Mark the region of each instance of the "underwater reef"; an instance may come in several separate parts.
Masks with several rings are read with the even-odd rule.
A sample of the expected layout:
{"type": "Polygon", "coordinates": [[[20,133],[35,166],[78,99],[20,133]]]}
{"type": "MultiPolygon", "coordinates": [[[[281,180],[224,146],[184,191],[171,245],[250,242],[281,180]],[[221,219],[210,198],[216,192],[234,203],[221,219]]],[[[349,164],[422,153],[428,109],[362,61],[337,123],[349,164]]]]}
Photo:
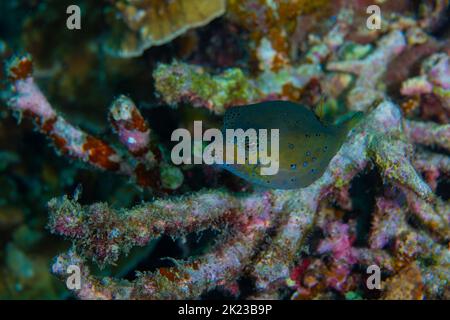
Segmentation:
{"type": "Polygon", "coordinates": [[[1,12],[10,12],[0,23],[0,57],[2,64],[0,90],[0,299],[213,299],[450,299],[450,4],[448,0],[411,1],[403,0],[366,1],[246,0],[145,0],[78,1],[81,9],[81,30],[66,29],[68,1],[53,0],[0,3],[1,12]],[[302,187],[277,189],[272,185],[260,186],[244,174],[237,175],[219,166],[171,163],[171,132],[180,127],[193,132],[193,120],[201,120],[206,128],[221,128],[228,114],[239,109],[243,119],[255,118],[263,124],[272,121],[278,108],[288,122],[292,120],[279,100],[300,104],[306,109],[296,116],[303,127],[316,120],[314,137],[295,130],[292,143],[281,148],[281,158],[293,149],[307,155],[291,168],[302,176],[314,174],[302,187]],[[81,288],[67,289],[68,269],[75,265],[81,269],[81,288]],[[369,28],[367,7],[375,3],[382,10],[378,28],[369,28]],[[368,288],[368,267],[376,265],[381,272],[380,288],[368,288]],[[353,125],[338,137],[322,135],[326,128],[347,122],[353,125]],[[271,106],[268,114],[254,109],[262,105],[271,106]],[[318,165],[324,152],[332,153],[318,165]],[[358,121],[348,121],[358,113],[358,121]]]}

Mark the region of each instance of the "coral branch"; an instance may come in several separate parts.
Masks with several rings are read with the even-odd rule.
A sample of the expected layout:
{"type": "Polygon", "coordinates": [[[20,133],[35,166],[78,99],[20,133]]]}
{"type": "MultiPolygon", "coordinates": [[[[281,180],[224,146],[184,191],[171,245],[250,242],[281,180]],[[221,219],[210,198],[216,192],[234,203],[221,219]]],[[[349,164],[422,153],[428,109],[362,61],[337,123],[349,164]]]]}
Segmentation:
{"type": "Polygon", "coordinates": [[[423,173],[426,181],[429,186],[434,190],[436,190],[439,178],[443,175],[450,175],[450,157],[445,155],[427,151],[423,150],[418,150],[414,157],[414,164],[415,168],[423,173]]]}
{"type": "Polygon", "coordinates": [[[407,192],[407,197],[408,205],[412,213],[416,215],[420,221],[443,241],[450,241],[450,229],[449,225],[450,221],[450,206],[444,203],[440,200],[435,200],[438,202],[435,204],[428,203],[417,197],[409,192],[407,192]]]}
{"type": "Polygon", "coordinates": [[[424,198],[430,199],[434,197],[431,189],[422,179],[418,174],[410,161],[411,155],[411,145],[406,144],[401,140],[394,141],[379,136],[373,138],[371,142],[369,151],[385,177],[402,185],[406,186],[424,198]]]}
{"type": "Polygon", "coordinates": [[[363,60],[336,62],[331,62],[327,64],[326,70],[352,73],[358,76],[354,87],[348,95],[347,100],[350,109],[364,111],[377,99],[384,98],[384,93],[377,88],[379,83],[383,76],[390,61],[402,52],[406,46],[406,39],[402,32],[398,30],[394,30],[380,40],[378,44],[378,48],[363,60]]]}
{"type": "MultiPolygon", "coordinates": [[[[427,94],[432,94],[439,99],[443,108],[450,112],[450,57],[444,53],[435,53],[423,61],[421,67],[420,75],[406,80],[402,84],[401,93],[406,96],[417,96],[427,94]]],[[[429,108],[428,106],[424,106],[425,108],[429,108]]]]}
{"type": "Polygon", "coordinates": [[[139,186],[150,188],[155,191],[166,191],[176,189],[183,183],[183,175],[179,169],[165,163],[161,157],[160,150],[151,140],[148,126],[131,100],[120,96],[111,106],[111,116],[113,125],[117,131],[120,140],[133,156],[141,156],[136,164],[124,157],[115,149],[106,142],[89,134],[67,122],[50,104],[41,91],[32,76],[32,63],[29,57],[23,57],[13,57],[7,64],[7,70],[9,78],[12,83],[12,90],[13,95],[9,100],[8,104],[12,110],[33,120],[42,133],[50,138],[57,151],[100,169],[113,171],[133,178],[139,186]]]}
{"type": "Polygon", "coordinates": [[[221,229],[226,224],[235,225],[256,203],[260,198],[239,199],[222,192],[210,192],[195,196],[185,197],[174,201],[166,200],[158,200],[151,203],[139,206],[127,211],[118,211],[110,208],[105,204],[97,204],[87,207],[81,207],[77,202],[69,200],[65,197],[61,199],[53,199],[49,204],[51,215],[49,227],[54,232],[72,239],[77,247],[84,248],[82,254],[87,257],[94,257],[100,265],[110,264],[116,261],[122,252],[127,253],[130,248],[137,245],[142,246],[146,245],[152,240],[164,234],[176,237],[184,236],[192,232],[197,232],[209,228],[221,229]]]}
{"type": "Polygon", "coordinates": [[[130,99],[124,96],[122,96],[115,100],[110,109],[110,120],[119,137],[121,143],[126,146],[129,152],[136,156],[141,156],[149,150],[150,138],[150,130],[146,120],[144,119],[135,105],[130,99]]]}
{"type": "Polygon", "coordinates": [[[450,152],[450,125],[440,125],[430,122],[422,122],[409,120],[405,120],[404,124],[405,126],[405,132],[413,142],[419,144],[432,147],[433,146],[438,147],[450,152]]]}
{"type": "Polygon", "coordinates": [[[224,112],[225,108],[234,105],[244,104],[249,101],[256,101],[261,99],[261,94],[253,81],[247,79],[241,70],[236,68],[227,70],[222,74],[214,77],[208,74],[200,67],[193,66],[178,62],[175,62],[170,65],[160,64],[153,74],[156,88],[163,98],[165,102],[172,106],[181,103],[190,103],[196,107],[204,107],[220,114],[224,112]]]}
{"type": "Polygon", "coordinates": [[[118,171],[124,173],[129,172],[129,167],[115,150],[105,142],[86,133],[70,124],[53,109],[33,79],[31,73],[32,72],[31,61],[26,57],[13,57],[8,65],[9,77],[13,83],[14,96],[9,101],[9,106],[20,114],[32,118],[42,133],[49,136],[57,150],[62,153],[104,170],[118,171]]]}
{"type": "MultiPolygon", "coordinates": [[[[373,159],[378,167],[382,169],[387,183],[395,183],[404,187],[408,195],[414,194],[415,203],[408,202],[412,207],[411,212],[427,225],[432,233],[445,238],[448,229],[441,213],[424,213],[418,206],[435,206],[427,202],[432,196],[431,190],[415,172],[407,157],[400,158],[399,153],[389,153],[387,145],[404,145],[401,114],[397,106],[390,102],[384,101],[366,117],[363,124],[353,130],[323,176],[307,188],[289,191],[276,191],[260,194],[256,193],[238,197],[214,191],[203,191],[179,199],[159,200],[124,211],[116,211],[103,204],[81,207],[75,202],[66,199],[54,200],[50,203],[52,213],[50,227],[52,231],[73,240],[74,250],[66,254],[60,255],[53,267],[53,271],[61,277],[66,277],[64,266],[77,260],[82,265],[85,284],[77,294],[80,298],[192,298],[216,287],[232,285],[243,272],[255,279],[256,290],[260,292],[272,292],[284,284],[292,275],[300,251],[310,230],[314,226],[320,203],[349,186],[349,181],[373,159]],[[83,261],[89,257],[101,265],[115,262],[120,253],[127,253],[132,246],[142,246],[163,233],[176,237],[207,228],[224,228],[228,228],[214,251],[194,260],[176,262],[176,267],[160,269],[153,273],[139,273],[136,280],[131,282],[108,278],[101,281],[90,273],[83,261]],[[387,143],[380,143],[382,136],[387,143]]],[[[382,250],[389,240],[403,230],[401,218],[394,225],[390,221],[397,219],[398,206],[380,200],[371,237],[371,249],[352,247],[351,235],[345,236],[346,232],[336,232],[327,221],[324,225],[331,238],[320,245],[318,250],[320,254],[333,253],[335,264],[326,269],[329,276],[325,286],[345,291],[344,282],[351,278],[351,267],[355,264],[377,264],[386,270],[395,271],[395,263],[390,255],[382,250]],[[393,225],[391,229],[384,229],[386,224],[393,225]],[[344,250],[342,240],[348,245],[344,250]],[[336,276],[341,280],[331,280],[336,276]]],[[[445,208],[441,206],[437,211],[445,213],[445,208]]]]}
{"type": "MultiPolygon", "coordinates": [[[[186,232],[214,226],[214,220],[217,228],[227,223],[232,223],[233,219],[237,220],[237,226],[234,230],[232,240],[218,245],[215,252],[204,256],[196,260],[184,262],[177,262],[177,267],[167,268],[160,268],[157,272],[139,274],[136,280],[132,282],[104,279],[100,282],[90,274],[81,257],[73,251],[59,256],[53,266],[53,272],[62,277],[66,276],[65,270],[69,264],[75,264],[81,267],[83,274],[83,286],[78,292],[79,297],[84,299],[101,298],[134,298],[145,299],[194,298],[211,289],[230,282],[234,282],[252,256],[254,248],[261,239],[264,230],[270,226],[270,214],[277,214],[271,211],[270,198],[262,202],[260,196],[251,196],[243,199],[235,198],[218,193],[206,194],[198,195],[183,200],[187,204],[177,205],[182,201],[172,202],[157,202],[152,204],[153,208],[145,207],[138,208],[131,214],[138,215],[149,210],[155,217],[149,221],[145,220],[148,213],[138,216],[141,225],[128,224],[123,227],[136,231],[135,235],[138,239],[129,239],[127,244],[138,241],[144,244],[152,234],[158,235],[160,231],[166,231],[170,234],[175,235],[181,232],[179,228],[186,227],[186,232]],[[169,217],[161,215],[169,212],[169,217]],[[163,211],[158,214],[157,207],[163,211]],[[207,226],[206,221],[212,225],[207,226]]],[[[62,211],[55,221],[65,217],[62,211]]],[[[127,236],[133,236],[132,230],[127,236]]],[[[91,225],[94,230],[96,225],[91,225]]],[[[114,219],[112,215],[107,217],[114,219]]],[[[70,231],[65,234],[69,235],[70,231]]]]}

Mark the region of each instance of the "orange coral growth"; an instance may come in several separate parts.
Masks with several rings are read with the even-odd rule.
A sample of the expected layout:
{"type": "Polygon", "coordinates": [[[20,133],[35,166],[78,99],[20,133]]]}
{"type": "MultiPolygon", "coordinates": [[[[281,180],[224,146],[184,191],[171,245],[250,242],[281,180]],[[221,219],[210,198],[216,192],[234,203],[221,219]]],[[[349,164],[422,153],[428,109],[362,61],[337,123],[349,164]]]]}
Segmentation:
{"type": "Polygon", "coordinates": [[[117,171],[120,167],[119,163],[111,160],[111,156],[116,155],[116,152],[109,146],[104,142],[98,139],[91,136],[87,136],[86,141],[83,146],[83,151],[86,151],[89,157],[90,162],[94,163],[100,167],[108,170],[117,171]]]}
{"type": "Polygon", "coordinates": [[[282,88],[282,96],[287,98],[290,100],[294,101],[298,101],[300,98],[302,94],[302,90],[296,87],[290,83],[286,83],[288,84],[284,84],[282,88]]]}
{"type": "Polygon", "coordinates": [[[401,107],[405,114],[410,115],[419,105],[420,104],[419,99],[415,98],[411,98],[413,99],[409,99],[401,104],[401,107]]]}
{"type": "Polygon", "coordinates": [[[67,140],[59,135],[59,134],[55,132],[54,127],[55,129],[55,124],[58,120],[57,116],[52,117],[46,120],[42,124],[42,119],[34,114],[29,112],[25,112],[26,116],[33,118],[36,123],[40,128],[43,133],[49,136],[57,150],[63,154],[68,153],[67,140]]]}
{"type": "Polygon", "coordinates": [[[33,67],[32,62],[30,58],[25,56],[21,56],[11,60],[10,64],[7,69],[8,71],[8,77],[11,81],[15,81],[25,79],[31,75],[33,70],[33,67]]]}
{"type": "Polygon", "coordinates": [[[243,27],[250,31],[250,37],[258,49],[263,39],[269,40],[271,48],[274,52],[273,60],[268,62],[272,71],[278,71],[290,62],[289,55],[291,47],[289,40],[296,30],[298,21],[297,17],[304,15],[310,15],[322,17],[328,15],[331,10],[332,1],[326,0],[311,1],[305,0],[290,0],[274,1],[272,5],[267,5],[265,0],[244,1],[234,0],[228,0],[228,10],[230,18],[243,27]]]}
{"type": "Polygon", "coordinates": [[[135,129],[141,131],[141,132],[145,132],[149,129],[144,118],[142,116],[136,109],[133,109],[132,112],[132,118],[130,123],[126,123],[126,125],[125,125],[127,129],[131,130],[135,129]]]}
{"type": "Polygon", "coordinates": [[[184,272],[181,271],[176,268],[159,268],[159,273],[170,281],[173,282],[178,282],[181,280],[187,280],[189,279],[189,275],[184,272]]]}
{"type": "Polygon", "coordinates": [[[57,120],[57,118],[56,116],[47,120],[42,124],[41,128],[43,132],[47,134],[53,131],[54,125],[57,120]]]}
{"type": "Polygon", "coordinates": [[[64,155],[67,151],[67,140],[55,134],[49,134],[50,138],[52,139],[54,144],[56,148],[62,152],[64,155]]]}
{"type": "Polygon", "coordinates": [[[423,299],[423,286],[421,272],[419,268],[413,263],[403,269],[394,276],[390,278],[383,284],[383,288],[384,292],[383,298],[389,300],[414,300],[423,299]]]}

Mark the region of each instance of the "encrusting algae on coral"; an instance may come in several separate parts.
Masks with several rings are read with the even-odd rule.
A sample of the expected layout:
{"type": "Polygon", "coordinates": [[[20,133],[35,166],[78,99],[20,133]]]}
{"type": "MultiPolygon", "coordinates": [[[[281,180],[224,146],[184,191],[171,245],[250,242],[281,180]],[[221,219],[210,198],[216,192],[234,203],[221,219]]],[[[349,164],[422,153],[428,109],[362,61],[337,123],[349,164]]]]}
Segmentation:
{"type": "Polygon", "coordinates": [[[196,107],[205,107],[219,114],[224,113],[225,109],[229,107],[262,101],[270,97],[270,100],[277,99],[288,100],[294,96],[298,97],[306,90],[308,85],[323,76],[324,70],[321,64],[328,56],[337,51],[342,43],[352,21],[352,13],[347,10],[343,10],[338,14],[336,23],[328,34],[323,37],[323,42],[313,43],[312,47],[308,49],[307,56],[312,57],[296,65],[287,64],[282,68],[275,70],[265,69],[253,76],[238,68],[229,68],[221,74],[212,75],[203,68],[199,66],[188,65],[184,63],[175,61],[170,64],[160,64],[153,73],[156,89],[165,103],[175,106],[182,103],[189,103],[196,107]]]}
{"type": "MultiPolygon", "coordinates": [[[[259,299],[450,299],[450,209],[449,194],[450,160],[449,89],[450,66],[447,23],[448,1],[377,1],[383,13],[379,30],[366,28],[366,1],[217,1],[157,0],[140,1],[116,0],[111,11],[119,16],[113,22],[108,51],[122,59],[103,58],[102,63],[107,66],[100,77],[116,75],[107,117],[112,129],[94,130],[54,107],[61,101],[48,92],[39,61],[32,61],[29,55],[9,57],[5,66],[9,87],[2,89],[2,101],[20,119],[29,119],[61,154],[93,168],[94,183],[80,175],[74,177],[88,187],[86,195],[62,196],[71,188],[53,189],[48,206],[47,231],[68,241],[70,248],[55,250],[50,272],[64,283],[68,278],[67,268],[73,264],[81,268],[81,287],[70,292],[79,299],[199,299],[219,293],[224,297],[259,299]],[[228,166],[230,173],[221,166],[173,164],[168,154],[170,131],[185,126],[189,132],[191,119],[204,120],[204,128],[280,129],[280,176],[253,176],[255,167],[228,166]],[[183,33],[198,26],[206,27],[189,31],[198,45],[185,51],[176,44],[142,53],[149,47],[169,43],[183,33]],[[381,270],[380,289],[367,288],[368,268],[375,266],[381,270]],[[110,171],[127,178],[112,192],[110,171]],[[244,51],[238,58],[230,54],[225,64],[218,52],[244,51]],[[221,42],[224,34],[240,41],[221,42]],[[169,252],[174,247],[183,252],[178,255],[169,252]],[[182,5],[192,4],[182,15],[182,5]],[[137,80],[122,77],[130,72],[137,80]],[[163,263],[158,254],[169,257],[163,263]],[[223,43],[234,43],[224,49],[223,43]]],[[[29,263],[15,239],[7,244],[8,256],[29,263]]],[[[24,223],[24,216],[16,213],[17,219],[0,219],[0,227],[24,223]]],[[[97,34],[91,48],[103,48],[97,34]]],[[[5,158],[6,167],[16,163],[5,158]]]]}
{"type": "MultiPolygon", "coordinates": [[[[50,226],[52,230],[73,240],[76,247],[90,250],[81,252],[71,251],[58,257],[53,268],[55,273],[65,278],[65,266],[75,263],[80,264],[84,259],[92,256],[97,261],[115,260],[121,251],[127,252],[131,245],[142,245],[161,233],[177,236],[182,232],[200,231],[210,227],[215,228],[217,221],[226,221],[227,228],[220,231],[234,235],[230,240],[218,243],[215,251],[197,259],[178,263],[176,267],[161,270],[155,273],[143,273],[133,282],[119,282],[111,278],[102,285],[90,286],[100,281],[89,273],[88,267],[83,264],[83,282],[87,284],[78,293],[81,298],[108,297],[133,298],[195,298],[199,293],[213,289],[219,283],[225,287],[232,286],[243,269],[250,269],[250,275],[256,279],[257,293],[274,292],[290,274],[290,270],[294,267],[297,254],[313,225],[316,211],[330,197],[334,197],[340,189],[334,184],[341,179],[349,181],[370,162],[368,150],[376,154],[384,151],[385,145],[372,145],[368,143],[375,135],[393,136],[400,127],[401,118],[399,109],[393,103],[383,102],[368,116],[366,124],[352,134],[335,157],[322,177],[307,188],[291,191],[276,190],[242,197],[211,191],[200,192],[180,199],[159,201],[140,206],[123,213],[117,212],[99,204],[83,208],[69,199],[54,199],[50,205],[52,211],[50,226]],[[101,221],[112,228],[118,228],[120,237],[105,241],[92,241],[97,232],[96,221],[101,221]],[[270,246],[260,248],[262,237],[280,219],[279,231],[272,237],[270,246]],[[184,280],[167,281],[166,272],[186,275],[184,280]],[[61,222],[70,217],[73,222],[69,226],[61,222]],[[259,252],[257,256],[252,258],[254,252],[259,252]],[[87,247],[81,243],[91,243],[87,247]]],[[[431,190],[420,178],[411,165],[405,162],[403,166],[405,171],[404,177],[386,176],[389,181],[403,185],[425,204],[433,196],[431,190]]],[[[357,263],[365,265],[377,264],[391,272],[395,271],[395,257],[380,249],[355,249],[351,246],[353,254],[350,266],[357,263]]],[[[430,228],[432,238],[443,232],[441,240],[449,241],[448,221],[430,228]]],[[[429,207],[427,215],[421,212],[416,216],[420,219],[438,219],[445,211],[429,207]]],[[[446,268],[444,262],[449,250],[441,248],[435,254],[443,259],[435,268],[446,268]]],[[[386,161],[393,162],[405,161],[402,154],[387,155],[386,161]]],[[[435,294],[445,288],[445,279],[436,289],[435,294]]],[[[403,143],[390,137],[389,144],[395,145],[403,143]]],[[[428,269],[424,266],[424,272],[437,272],[428,269]]],[[[387,174],[391,168],[381,168],[387,174]]],[[[337,239],[331,242],[340,245],[337,239]]],[[[344,188],[350,187],[348,181],[344,188]]],[[[438,249],[441,244],[435,243],[438,249]]],[[[230,238],[226,235],[223,240],[230,238]]]]}

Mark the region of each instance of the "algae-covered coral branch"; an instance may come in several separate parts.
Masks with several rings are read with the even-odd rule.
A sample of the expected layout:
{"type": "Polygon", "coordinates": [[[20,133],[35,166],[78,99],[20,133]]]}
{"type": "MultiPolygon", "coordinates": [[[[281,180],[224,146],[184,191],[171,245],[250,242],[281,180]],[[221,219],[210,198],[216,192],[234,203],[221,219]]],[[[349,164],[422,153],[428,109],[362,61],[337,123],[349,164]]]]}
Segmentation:
{"type": "Polygon", "coordinates": [[[118,153],[114,149],[104,142],[94,137],[71,125],[53,109],[48,101],[40,90],[32,76],[32,63],[29,57],[14,57],[8,63],[6,68],[13,86],[14,96],[9,100],[9,104],[12,109],[18,112],[19,117],[23,115],[28,116],[34,120],[41,131],[49,136],[58,150],[63,153],[67,153],[71,157],[79,159],[96,167],[107,170],[126,172],[129,170],[118,153]]]}
{"type": "MultiPolygon", "coordinates": [[[[237,280],[244,274],[254,277],[257,292],[276,292],[277,288],[284,285],[294,269],[298,253],[314,223],[320,204],[338,191],[349,187],[349,181],[373,159],[385,175],[386,183],[402,186],[415,192],[414,196],[425,205],[433,198],[431,190],[418,175],[404,154],[385,152],[390,146],[401,142],[402,120],[398,107],[390,102],[383,102],[368,115],[363,124],[350,133],[346,142],[333,160],[325,174],[311,186],[297,191],[275,191],[244,196],[226,195],[211,191],[203,191],[177,199],[154,202],[121,212],[116,212],[101,204],[81,208],[75,203],[66,199],[51,201],[51,230],[72,239],[74,244],[72,251],[57,258],[53,268],[54,272],[62,277],[67,277],[63,267],[75,261],[82,264],[85,284],[81,290],[74,292],[82,298],[193,298],[218,286],[225,286],[237,280]],[[213,252],[194,260],[178,261],[176,267],[159,269],[156,273],[141,273],[134,282],[95,278],[83,261],[90,257],[101,263],[114,261],[120,252],[125,252],[133,245],[143,245],[152,238],[164,233],[175,236],[205,228],[208,224],[214,228],[219,228],[225,234],[213,252]],[[373,139],[382,136],[390,143],[372,143],[373,139]],[[63,222],[68,219],[72,222],[67,227],[63,222]],[[114,228],[117,237],[109,237],[114,228]],[[100,227],[97,220],[103,222],[100,227]]],[[[370,249],[354,251],[355,260],[351,264],[359,262],[364,264],[377,263],[392,271],[394,267],[388,253],[375,252],[370,255],[370,249]]],[[[420,221],[431,226],[427,216],[416,210],[412,210],[420,221]]],[[[448,230],[448,220],[442,220],[436,230],[448,230]]],[[[438,211],[438,215],[446,215],[445,211],[438,211]]],[[[442,287],[445,280],[437,284],[442,287]]],[[[448,241],[446,233],[443,238],[448,241]]]]}
{"type": "Polygon", "coordinates": [[[357,110],[366,110],[375,100],[383,97],[383,93],[377,87],[390,61],[404,50],[406,44],[405,37],[401,31],[395,30],[382,38],[378,43],[378,48],[363,60],[336,62],[331,62],[327,65],[327,69],[333,71],[349,72],[357,75],[358,78],[354,87],[348,95],[347,99],[350,109],[357,110]]]}
{"type": "Polygon", "coordinates": [[[243,104],[250,101],[256,101],[262,98],[262,94],[258,89],[254,81],[247,78],[241,69],[227,69],[223,74],[212,76],[200,67],[189,65],[179,62],[175,62],[170,65],[159,65],[154,74],[156,88],[166,103],[170,105],[176,105],[183,102],[198,107],[204,107],[220,114],[224,112],[225,108],[235,105],[243,104]]]}
{"type": "Polygon", "coordinates": [[[32,63],[30,57],[14,57],[8,62],[6,67],[12,87],[12,96],[8,102],[11,109],[18,113],[19,119],[22,115],[31,118],[42,133],[50,138],[57,151],[88,164],[99,169],[113,171],[133,178],[140,187],[148,187],[156,191],[161,191],[178,188],[184,179],[178,168],[165,164],[161,157],[160,150],[150,141],[149,130],[145,121],[132,101],[125,97],[120,97],[113,103],[111,111],[113,124],[118,132],[120,141],[132,155],[143,154],[137,161],[132,161],[128,155],[115,149],[108,143],[87,133],[71,124],[52,107],[37,85],[32,75],[32,63]],[[173,171],[170,181],[164,181],[161,172],[162,168],[173,171]]]}
{"type": "MultiPolygon", "coordinates": [[[[203,107],[213,111],[218,114],[222,114],[226,108],[242,104],[247,104],[269,99],[288,99],[292,97],[292,91],[300,92],[314,79],[320,78],[323,74],[321,63],[330,55],[338,50],[348,30],[348,26],[351,22],[351,14],[344,9],[340,14],[337,21],[331,31],[325,36],[323,40],[310,48],[306,55],[305,62],[297,65],[287,64],[275,70],[268,69],[255,76],[251,75],[239,68],[230,68],[220,74],[213,75],[203,68],[176,61],[170,64],[160,64],[153,73],[155,80],[155,86],[162,100],[166,103],[173,106],[183,103],[189,103],[196,107],[203,107]]],[[[268,65],[263,56],[259,58],[262,65],[268,65]]]]}
{"type": "MultiPolygon", "coordinates": [[[[200,230],[208,226],[223,229],[224,225],[230,224],[231,231],[221,230],[230,233],[231,240],[225,236],[223,242],[216,245],[216,250],[196,260],[177,262],[177,267],[159,269],[156,273],[140,273],[136,281],[130,282],[113,279],[100,281],[88,273],[88,269],[84,267],[83,260],[75,251],[60,255],[53,266],[53,271],[61,277],[65,276],[65,266],[75,263],[82,266],[84,276],[83,287],[79,292],[81,298],[132,298],[136,299],[193,298],[197,297],[203,292],[235,281],[251,258],[254,248],[261,239],[264,230],[270,226],[271,210],[269,195],[264,203],[260,196],[255,195],[245,198],[239,198],[216,192],[209,192],[182,198],[174,201],[160,201],[137,208],[121,217],[104,209],[103,216],[109,223],[113,219],[129,220],[126,224],[118,223],[117,251],[126,246],[140,242],[141,245],[163,232],[174,236],[186,232],[200,230]],[[123,236],[128,237],[129,241],[121,241],[123,236]]],[[[86,229],[94,234],[85,234],[88,250],[105,248],[106,243],[99,239],[97,248],[90,247],[89,243],[94,238],[100,238],[94,235],[98,230],[93,223],[86,229]]],[[[65,216],[61,209],[61,203],[53,202],[54,221],[63,220],[65,216]]],[[[92,214],[93,206],[86,215],[88,217],[92,214]]]]}

